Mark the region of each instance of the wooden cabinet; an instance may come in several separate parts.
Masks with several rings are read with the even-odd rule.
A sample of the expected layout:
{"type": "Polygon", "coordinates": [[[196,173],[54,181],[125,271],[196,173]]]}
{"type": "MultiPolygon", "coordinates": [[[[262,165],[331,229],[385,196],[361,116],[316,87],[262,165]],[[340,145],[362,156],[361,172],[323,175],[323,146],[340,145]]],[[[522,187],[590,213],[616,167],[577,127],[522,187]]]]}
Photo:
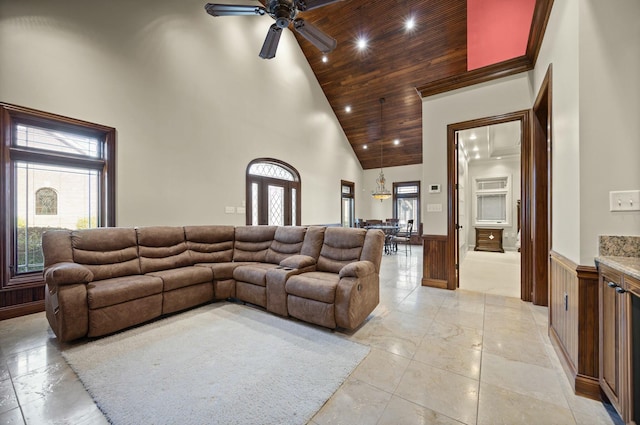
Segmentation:
{"type": "Polygon", "coordinates": [[[600,387],[620,415],[623,421],[628,424],[635,423],[634,402],[634,355],[640,354],[640,350],[634,350],[633,321],[634,309],[637,310],[640,305],[640,281],[604,265],[600,265],[599,272],[599,321],[600,325],[599,354],[600,387]]]}
{"type": "Polygon", "coordinates": [[[480,228],[476,227],[476,239],[474,251],[483,251],[504,252],[503,245],[503,238],[502,236],[503,232],[503,228],[480,228]]]}

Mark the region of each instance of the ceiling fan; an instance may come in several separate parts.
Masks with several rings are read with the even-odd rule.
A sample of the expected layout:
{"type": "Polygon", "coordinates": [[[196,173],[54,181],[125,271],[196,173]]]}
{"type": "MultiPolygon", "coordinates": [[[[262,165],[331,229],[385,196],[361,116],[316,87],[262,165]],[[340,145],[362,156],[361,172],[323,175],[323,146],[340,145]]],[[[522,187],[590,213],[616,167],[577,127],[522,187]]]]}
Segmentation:
{"type": "Polygon", "coordinates": [[[267,0],[265,7],[248,5],[233,5],[210,3],[205,4],[205,11],[214,17],[223,16],[269,15],[276,21],[269,29],[266,38],[259,55],[262,59],[271,59],[275,56],[282,30],[288,27],[292,21],[294,29],[323,53],[328,53],[335,49],[337,41],[311,24],[297,17],[298,13],[318,8],[342,0],[267,0]]]}

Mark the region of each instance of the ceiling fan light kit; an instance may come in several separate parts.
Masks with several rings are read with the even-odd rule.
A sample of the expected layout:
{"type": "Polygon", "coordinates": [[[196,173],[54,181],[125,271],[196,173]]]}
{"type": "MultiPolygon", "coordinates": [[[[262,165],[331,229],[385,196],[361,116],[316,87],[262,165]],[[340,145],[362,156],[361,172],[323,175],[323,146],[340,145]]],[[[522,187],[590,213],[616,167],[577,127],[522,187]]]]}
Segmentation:
{"type": "Polygon", "coordinates": [[[282,30],[293,23],[293,29],[306,39],[324,54],[330,53],[337,45],[337,41],[313,25],[297,17],[298,13],[318,8],[341,0],[268,0],[266,7],[249,5],[233,5],[210,3],[205,4],[205,11],[214,17],[227,16],[251,16],[256,15],[261,16],[267,14],[275,20],[275,24],[270,27],[259,55],[262,59],[271,59],[275,56],[282,30]]]}

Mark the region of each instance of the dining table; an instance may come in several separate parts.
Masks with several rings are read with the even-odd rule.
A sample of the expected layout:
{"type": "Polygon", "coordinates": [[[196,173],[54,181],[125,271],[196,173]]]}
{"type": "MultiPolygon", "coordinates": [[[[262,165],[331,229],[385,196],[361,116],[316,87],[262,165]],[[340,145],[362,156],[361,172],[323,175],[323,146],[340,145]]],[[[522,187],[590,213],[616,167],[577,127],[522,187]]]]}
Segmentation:
{"type": "Polygon", "coordinates": [[[387,224],[383,223],[381,224],[370,224],[365,226],[366,229],[377,229],[382,230],[385,234],[385,239],[384,250],[385,254],[392,254],[397,249],[394,249],[393,244],[394,237],[399,233],[400,226],[396,224],[387,224]]]}

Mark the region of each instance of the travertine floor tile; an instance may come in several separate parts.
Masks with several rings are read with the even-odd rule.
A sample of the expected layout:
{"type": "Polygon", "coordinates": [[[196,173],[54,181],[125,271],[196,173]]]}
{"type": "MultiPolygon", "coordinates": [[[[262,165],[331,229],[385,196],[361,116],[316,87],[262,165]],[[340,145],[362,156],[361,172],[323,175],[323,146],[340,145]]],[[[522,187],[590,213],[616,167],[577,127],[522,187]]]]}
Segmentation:
{"type": "Polygon", "coordinates": [[[440,322],[436,318],[425,334],[425,338],[437,338],[452,343],[461,345],[469,348],[480,349],[482,348],[483,336],[483,331],[475,328],[466,328],[462,326],[445,322],[440,322]]]}
{"type": "Polygon", "coordinates": [[[369,354],[351,374],[351,378],[359,380],[390,393],[394,392],[411,360],[395,354],[373,348],[369,354]]]}
{"type": "Polygon", "coordinates": [[[388,404],[385,411],[377,424],[378,425],[399,425],[404,424],[408,425],[412,424],[429,425],[461,425],[462,423],[425,407],[421,406],[398,397],[394,396],[388,404]]]}
{"type": "Polygon", "coordinates": [[[359,424],[365,425],[377,423],[391,398],[391,394],[383,391],[361,381],[353,379],[348,379],[335,393],[312,419],[315,422],[319,425],[335,425],[342,424],[346,425],[359,424]]]}
{"type": "Polygon", "coordinates": [[[418,348],[413,359],[416,361],[453,372],[473,379],[479,379],[480,372],[481,350],[447,342],[441,339],[435,339],[425,336],[421,344],[418,348]]]}
{"type": "Polygon", "coordinates": [[[562,425],[576,425],[575,421],[571,411],[567,408],[533,398],[482,382],[480,386],[478,417],[477,425],[545,424],[562,425]]]}
{"type": "Polygon", "coordinates": [[[466,424],[474,424],[476,420],[478,393],[478,381],[441,369],[418,362],[412,360],[396,391],[397,396],[450,417],[466,424]]]}
{"type": "Polygon", "coordinates": [[[16,408],[0,414],[0,424],[7,425],[24,425],[25,423],[23,419],[22,414],[20,408],[16,408]]]}
{"type": "Polygon", "coordinates": [[[484,352],[482,358],[482,382],[495,385],[508,390],[527,396],[554,404],[564,408],[569,407],[563,393],[556,370],[534,365],[506,359],[500,356],[484,352]]]}
{"type": "Polygon", "coordinates": [[[0,381],[0,414],[14,409],[18,407],[18,401],[13,387],[12,380],[7,379],[0,381]]]}

